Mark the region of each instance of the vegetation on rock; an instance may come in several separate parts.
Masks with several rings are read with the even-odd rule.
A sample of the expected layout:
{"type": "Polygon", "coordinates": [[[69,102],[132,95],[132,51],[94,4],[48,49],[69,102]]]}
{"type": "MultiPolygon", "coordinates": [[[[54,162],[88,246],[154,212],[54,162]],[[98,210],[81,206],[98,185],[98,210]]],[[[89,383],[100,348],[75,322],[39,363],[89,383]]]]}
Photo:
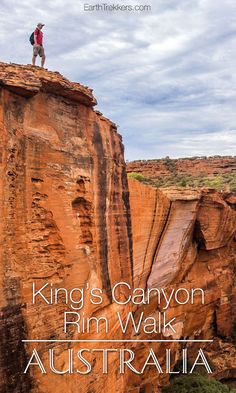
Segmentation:
{"type": "Polygon", "coordinates": [[[163,393],[235,393],[236,391],[235,389],[231,389],[227,386],[217,381],[198,374],[194,374],[190,375],[182,376],[175,378],[171,384],[163,388],[163,393]]]}
{"type": "Polygon", "coordinates": [[[141,182],[143,182],[147,180],[141,173],[133,172],[129,173],[128,172],[128,177],[133,178],[141,182]]]}
{"type": "Polygon", "coordinates": [[[173,176],[165,176],[153,178],[147,178],[141,173],[136,172],[128,173],[128,176],[146,184],[148,184],[158,188],[172,187],[174,186],[178,187],[209,188],[213,188],[219,191],[236,191],[236,173],[230,173],[214,176],[201,176],[183,175],[173,174],[173,176]]]}

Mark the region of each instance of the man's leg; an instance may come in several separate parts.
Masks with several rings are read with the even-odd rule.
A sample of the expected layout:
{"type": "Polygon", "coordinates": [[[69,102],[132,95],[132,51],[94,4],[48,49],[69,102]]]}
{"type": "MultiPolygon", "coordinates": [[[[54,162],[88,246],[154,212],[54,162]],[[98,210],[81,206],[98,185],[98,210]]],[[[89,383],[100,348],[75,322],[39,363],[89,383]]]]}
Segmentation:
{"type": "Polygon", "coordinates": [[[32,61],[32,65],[35,66],[36,58],[36,57],[33,53],[32,61]]]}
{"type": "Polygon", "coordinates": [[[41,63],[41,67],[44,67],[45,60],[46,56],[45,58],[45,52],[43,47],[40,48],[41,63]]]}
{"type": "Polygon", "coordinates": [[[34,46],[33,47],[33,54],[32,61],[32,65],[35,66],[36,60],[36,58],[38,54],[38,47],[34,46]]]}
{"type": "Polygon", "coordinates": [[[41,67],[44,67],[45,60],[46,58],[44,54],[41,59],[41,67]]]}

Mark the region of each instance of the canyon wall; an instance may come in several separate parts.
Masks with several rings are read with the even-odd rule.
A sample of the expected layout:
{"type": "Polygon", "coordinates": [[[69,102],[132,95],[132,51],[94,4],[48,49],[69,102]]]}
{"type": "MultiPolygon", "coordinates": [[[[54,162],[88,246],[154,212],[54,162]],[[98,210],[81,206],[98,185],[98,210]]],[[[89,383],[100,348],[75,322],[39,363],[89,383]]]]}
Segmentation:
{"type": "MultiPolygon", "coordinates": [[[[205,297],[203,305],[200,295],[193,304],[180,305],[174,300],[166,312],[169,319],[176,317],[175,326],[176,334],[163,334],[163,338],[208,340],[213,338],[213,343],[189,343],[185,345],[192,359],[196,350],[200,348],[205,350],[211,362],[214,376],[219,380],[236,379],[236,348],[232,338],[235,331],[236,321],[236,293],[235,286],[236,280],[235,271],[236,249],[236,195],[232,193],[219,193],[213,190],[183,189],[173,188],[159,189],[144,185],[136,180],[129,178],[130,201],[132,222],[134,269],[134,286],[139,286],[143,288],[167,288],[169,292],[183,288],[189,291],[193,288],[203,288],[205,297]]],[[[154,392],[157,386],[165,384],[168,378],[166,375],[156,376],[152,369],[142,376],[143,392],[154,392]]],[[[181,352],[183,344],[174,342],[168,345],[158,344],[152,345],[165,363],[164,348],[173,348],[177,355],[173,362],[173,367],[181,358],[181,352]]],[[[138,307],[135,314],[137,320],[142,311],[147,315],[155,316],[162,307],[158,306],[155,297],[149,306],[138,307]]],[[[145,356],[147,348],[136,348],[140,359],[145,356]]],[[[146,335],[139,335],[138,339],[143,339],[146,335]]],[[[154,338],[155,334],[149,337],[154,338]]]]}
{"type": "MultiPolygon", "coordinates": [[[[35,347],[46,360],[48,348],[53,348],[58,352],[57,369],[63,369],[66,349],[71,345],[67,343],[23,343],[22,339],[64,339],[79,338],[71,333],[65,335],[62,330],[63,302],[50,307],[42,301],[32,306],[32,282],[39,288],[47,282],[51,288],[59,287],[70,288],[87,286],[102,288],[106,295],[103,305],[112,322],[113,308],[111,301],[111,287],[120,279],[132,284],[132,257],[131,228],[127,182],[121,137],[117,132],[116,125],[92,109],[96,102],[91,90],[76,83],[72,83],[57,73],[30,66],[9,65],[0,63],[0,121],[1,193],[0,202],[1,216],[0,313],[1,317],[0,334],[1,345],[0,358],[0,369],[1,393],[6,392],[62,392],[68,391],[89,392],[91,386],[96,386],[96,392],[112,391],[117,385],[122,392],[124,381],[113,373],[113,378],[101,378],[99,363],[95,367],[95,371],[88,376],[62,376],[49,373],[45,376],[38,371],[23,374],[29,354],[35,347]]],[[[96,315],[98,306],[92,306],[83,310],[89,315],[96,315]]],[[[116,335],[116,326],[113,327],[111,335],[116,335]]]]}
{"type": "Polygon", "coordinates": [[[135,172],[143,174],[146,178],[154,179],[160,176],[164,176],[168,177],[174,174],[181,175],[203,176],[216,175],[222,175],[229,174],[236,171],[236,157],[226,156],[213,156],[211,157],[196,157],[188,158],[172,159],[168,157],[162,159],[144,160],[140,160],[129,162],[127,162],[127,173],[135,172]]]}
{"type": "MultiPolygon", "coordinates": [[[[41,373],[37,366],[24,375],[23,371],[32,351],[35,347],[47,366],[49,349],[54,349],[57,354],[56,369],[66,370],[68,348],[79,349],[85,347],[82,343],[54,342],[58,339],[80,339],[82,335],[71,329],[65,335],[61,321],[65,308],[62,295],[56,305],[50,306],[42,300],[32,305],[32,283],[38,288],[49,282],[46,293],[55,288],[85,288],[97,287],[103,289],[105,297],[102,307],[85,301],[86,306],[83,310],[87,316],[108,316],[111,328],[108,333],[92,331],[83,335],[83,339],[146,339],[147,335],[129,330],[122,335],[114,316],[118,309],[124,319],[130,307],[113,304],[110,290],[119,280],[147,290],[153,287],[171,289],[199,287],[203,288],[206,296],[204,305],[200,299],[192,306],[171,304],[167,311],[168,317],[176,317],[176,334],[150,334],[147,338],[198,339],[214,339],[212,344],[207,344],[205,348],[214,367],[214,375],[219,379],[236,378],[235,347],[232,342],[232,335],[235,325],[235,256],[236,198],[234,193],[218,193],[212,190],[184,189],[157,189],[130,179],[128,184],[121,136],[117,132],[115,124],[93,109],[97,103],[90,88],[69,81],[59,74],[36,67],[0,63],[0,127],[1,131],[0,152],[0,202],[1,216],[0,227],[1,249],[0,280],[0,393],[62,393],[67,392],[90,393],[111,392],[154,393],[169,380],[169,375],[159,375],[154,367],[150,367],[141,375],[128,371],[124,374],[118,373],[118,360],[116,354],[109,354],[108,374],[102,374],[101,361],[90,355],[93,371],[88,375],[41,373]],[[26,344],[25,339],[51,341],[26,344]]],[[[162,308],[153,296],[149,305],[132,306],[135,320],[142,314],[155,316],[162,308]]],[[[126,346],[135,352],[134,366],[142,364],[150,348],[150,343],[134,342],[126,346]]],[[[171,362],[172,370],[181,358],[182,343],[172,342],[167,346],[177,353],[171,362]]],[[[153,343],[153,349],[164,367],[166,344],[153,343]]],[[[86,343],[86,348],[105,348],[103,343],[86,343]]],[[[197,346],[188,344],[190,359],[197,346]]],[[[114,348],[121,348],[124,344],[116,343],[114,348]]],[[[123,299],[127,294],[122,291],[119,295],[123,299]]]]}

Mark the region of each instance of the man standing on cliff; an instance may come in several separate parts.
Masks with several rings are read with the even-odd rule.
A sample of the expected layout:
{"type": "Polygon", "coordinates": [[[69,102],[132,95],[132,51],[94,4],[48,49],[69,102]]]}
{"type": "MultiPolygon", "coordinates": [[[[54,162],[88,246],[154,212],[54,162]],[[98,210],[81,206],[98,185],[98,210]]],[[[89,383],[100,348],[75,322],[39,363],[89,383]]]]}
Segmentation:
{"type": "Polygon", "coordinates": [[[38,23],[37,27],[34,32],[34,38],[33,53],[32,64],[35,65],[37,55],[39,55],[41,58],[41,67],[44,67],[45,59],[45,54],[43,44],[43,34],[42,29],[44,25],[45,24],[39,23],[38,23]]]}

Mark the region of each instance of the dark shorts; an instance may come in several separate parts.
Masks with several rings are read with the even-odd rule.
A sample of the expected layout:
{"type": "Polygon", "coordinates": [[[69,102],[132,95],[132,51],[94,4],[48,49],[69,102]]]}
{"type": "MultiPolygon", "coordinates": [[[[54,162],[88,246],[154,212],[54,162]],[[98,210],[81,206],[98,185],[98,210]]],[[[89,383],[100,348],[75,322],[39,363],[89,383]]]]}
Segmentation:
{"type": "Polygon", "coordinates": [[[45,56],[45,54],[43,46],[39,45],[40,46],[34,46],[33,49],[33,55],[35,56],[39,55],[41,57],[45,56]]]}

